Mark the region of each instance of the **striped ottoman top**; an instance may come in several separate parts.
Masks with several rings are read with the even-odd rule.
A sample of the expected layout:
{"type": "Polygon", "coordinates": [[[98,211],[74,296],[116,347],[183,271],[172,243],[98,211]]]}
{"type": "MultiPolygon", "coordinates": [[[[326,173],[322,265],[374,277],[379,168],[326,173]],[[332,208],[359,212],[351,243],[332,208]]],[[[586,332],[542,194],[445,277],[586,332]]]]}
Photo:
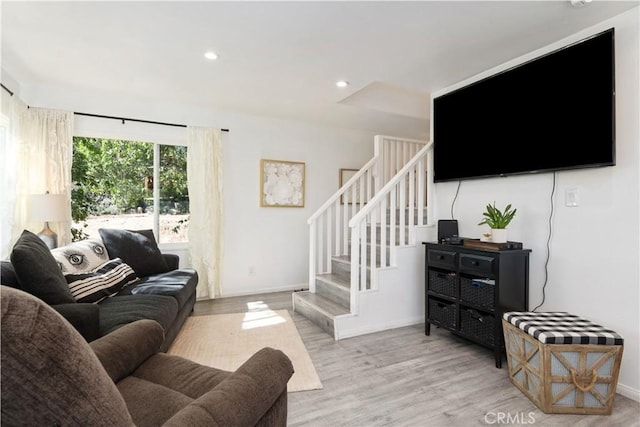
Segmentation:
{"type": "Polygon", "coordinates": [[[507,321],[543,343],[550,344],[581,344],[604,345],[623,345],[623,337],[617,333],[581,317],[564,312],[505,312],[502,317],[507,321]]]}

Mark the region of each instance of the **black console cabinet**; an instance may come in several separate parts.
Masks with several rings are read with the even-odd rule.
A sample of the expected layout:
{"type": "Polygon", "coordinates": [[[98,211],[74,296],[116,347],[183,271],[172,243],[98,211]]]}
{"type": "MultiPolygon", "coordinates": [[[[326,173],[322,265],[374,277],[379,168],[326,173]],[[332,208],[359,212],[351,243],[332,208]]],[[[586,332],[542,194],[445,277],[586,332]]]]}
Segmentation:
{"type": "Polygon", "coordinates": [[[501,368],[504,341],[501,320],[503,312],[512,311],[528,311],[529,249],[509,250],[484,250],[464,246],[424,242],[426,252],[425,267],[425,334],[429,335],[432,324],[446,329],[473,342],[494,350],[496,367],[501,368]]]}

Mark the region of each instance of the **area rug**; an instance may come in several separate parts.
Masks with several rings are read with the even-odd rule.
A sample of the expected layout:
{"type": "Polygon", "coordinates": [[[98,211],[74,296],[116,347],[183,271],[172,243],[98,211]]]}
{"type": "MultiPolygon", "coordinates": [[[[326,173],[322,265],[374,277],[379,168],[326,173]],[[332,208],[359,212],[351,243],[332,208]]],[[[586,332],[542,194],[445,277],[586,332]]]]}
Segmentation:
{"type": "Polygon", "coordinates": [[[207,366],[230,371],[234,371],[252,355],[262,348],[267,346],[281,350],[291,359],[295,371],[288,383],[288,392],[318,389],[323,387],[304,344],[287,310],[265,310],[252,312],[214,315],[190,316],[167,353],[177,355],[207,366]]]}

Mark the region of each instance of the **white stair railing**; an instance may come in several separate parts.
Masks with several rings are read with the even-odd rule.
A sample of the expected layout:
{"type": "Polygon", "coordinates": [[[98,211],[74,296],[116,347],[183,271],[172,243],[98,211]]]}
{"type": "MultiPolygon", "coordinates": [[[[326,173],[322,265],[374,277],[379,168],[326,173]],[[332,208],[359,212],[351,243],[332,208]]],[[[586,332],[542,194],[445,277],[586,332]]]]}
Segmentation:
{"type": "Polygon", "coordinates": [[[423,225],[424,209],[426,205],[425,180],[427,142],[383,136],[375,136],[374,157],[368,162],[315,212],[308,220],[310,228],[309,275],[309,290],[315,292],[316,274],[328,274],[332,272],[331,257],[350,255],[351,267],[351,312],[355,313],[357,309],[357,292],[372,288],[371,273],[367,274],[367,267],[372,271],[377,268],[395,265],[395,247],[410,243],[411,237],[406,234],[406,224],[423,225]],[[370,245],[367,249],[367,227],[370,231],[370,245]],[[375,245],[380,227],[380,244],[375,245]],[[395,224],[388,227],[381,224],[395,224]],[[379,225],[368,227],[367,224],[379,225]]]}
{"type": "Polygon", "coordinates": [[[349,233],[348,222],[372,196],[375,183],[374,173],[378,162],[378,157],[374,157],[368,162],[317,210],[308,220],[310,228],[309,277],[309,288],[311,292],[315,292],[315,278],[317,274],[326,274],[331,273],[331,258],[334,256],[349,255],[349,233]]]}
{"type": "Polygon", "coordinates": [[[432,147],[432,143],[426,143],[369,201],[349,222],[351,233],[351,245],[352,255],[359,252],[360,256],[351,256],[351,313],[358,313],[358,292],[377,288],[375,269],[396,265],[396,247],[415,244],[415,234],[411,232],[414,226],[426,225],[424,217],[426,205],[426,175],[427,155],[432,147]],[[388,263],[386,257],[387,251],[390,255],[388,263]],[[380,239],[376,236],[380,229],[380,239]]]}

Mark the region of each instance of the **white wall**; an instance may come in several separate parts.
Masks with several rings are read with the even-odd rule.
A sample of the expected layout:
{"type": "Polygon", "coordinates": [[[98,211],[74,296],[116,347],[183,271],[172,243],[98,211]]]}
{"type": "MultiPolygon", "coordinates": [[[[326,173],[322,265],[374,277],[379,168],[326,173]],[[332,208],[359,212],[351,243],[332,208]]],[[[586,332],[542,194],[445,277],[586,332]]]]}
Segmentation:
{"type": "MultiPolygon", "coordinates": [[[[222,296],[228,296],[297,289],[308,286],[308,231],[307,220],[338,187],[338,172],[340,168],[359,168],[373,156],[373,133],[341,129],[324,128],[304,123],[212,111],[185,106],[148,104],[141,101],[96,93],[82,93],[63,88],[21,86],[19,93],[21,99],[31,106],[200,126],[209,126],[229,129],[230,133],[222,133],[224,170],[224,246],[222,268],[222,296]],[[259,206],[260,158],[306,162],[305,208],[267,208],[259,206]],[[256,274],[250,276],[250,266],[256,274]]],[[[148,124],[93,118],[75,115],[75,134],[79,135],[186,144],[186,129],[148,124]]],[[[186,252],[173,244],[166,252],[179,253],[184,258],[186,252]]]]}
{"type": "MultiPolygon", "coordinates": [[[[549,223],[552,207],[553,173],[463,181],[454,208],[454,216],[458,219],[461,237],[479,238],[486,227],[477,226],[485,205],[494,201],[501,207],[511,202],[519,211],[509,228],[509,240],[523,242],[525,247],[532,249],[530,276],[529,304],[531,310],[542,302],[544,282],[547,278],[545,303],[538,311],[566,311],[582,316],[622,334],[625,342],[618,392],[640,401],[640,316],[640,180],[639,167],[640,163],[639,48],[638,12],[634,10],[519,59],[494,69],[492,73],[611,27],[615,26],[616,82],[616,163],[614,167],[557,172],[553,199],[553,216],[548,265],[545,269],[549,223]],[[579,189],[580,207],[565,207],[565,191],[569,188],[579,189]]],[[[437,218],[451,218],[450,211],[458,183],[435,184],[437,218]]]]}

